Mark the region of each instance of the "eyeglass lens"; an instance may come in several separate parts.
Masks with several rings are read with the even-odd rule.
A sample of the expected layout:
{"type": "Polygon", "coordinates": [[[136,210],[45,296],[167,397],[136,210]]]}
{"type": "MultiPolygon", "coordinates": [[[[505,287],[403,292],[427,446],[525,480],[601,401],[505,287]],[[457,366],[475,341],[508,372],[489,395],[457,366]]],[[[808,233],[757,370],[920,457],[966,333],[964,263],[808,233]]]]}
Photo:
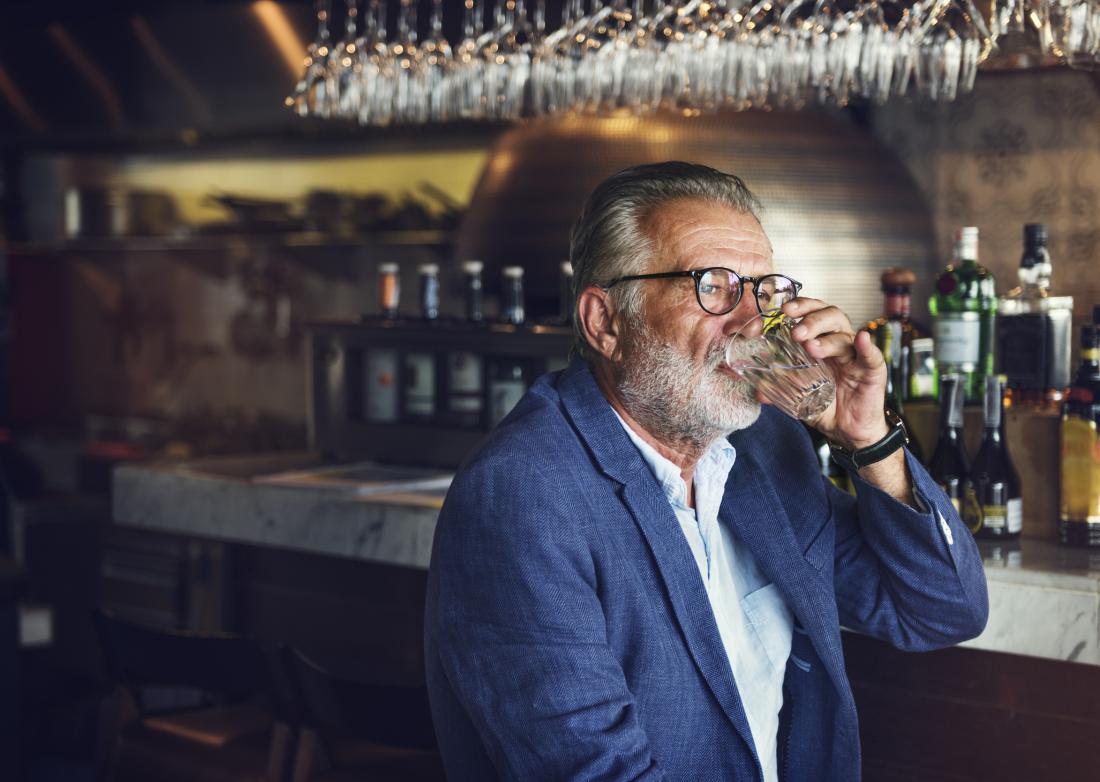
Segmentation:
{"type": "MultiPolygon", "coordinates": [[[[712,269],[706,271],[698,280],[699,302],[707,312],[720,315],[730,312],[738,304],[742,288],[741,280],[731,271],[720,269],[712,269]]],[[[785,304],[795,298],[796,293],[793,281],[783,275],[769,275],[759,279],[754,285],[746,280],[745,286],[753,288],[759,310],[765,313],[779,309],[785,304]]]]}

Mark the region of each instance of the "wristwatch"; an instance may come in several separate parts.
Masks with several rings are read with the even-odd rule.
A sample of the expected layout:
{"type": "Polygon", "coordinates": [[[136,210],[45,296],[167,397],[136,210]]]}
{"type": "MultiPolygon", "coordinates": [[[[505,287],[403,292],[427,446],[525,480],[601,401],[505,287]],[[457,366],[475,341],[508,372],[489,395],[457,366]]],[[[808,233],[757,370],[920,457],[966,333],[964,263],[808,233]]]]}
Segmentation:
{"type": "Polygon", "coordinates": [[[908,444],[909,440],[903,421],[897,413],[887,408],[884,413],[887,424],[890,428],[888,433],[881,439],[872,445],[854,450],[849,450],[841,446],[829,443],[831,455],[834,461],[849,471],[857,471],[864,467],[882,460],[903,446],[908,444]]]}

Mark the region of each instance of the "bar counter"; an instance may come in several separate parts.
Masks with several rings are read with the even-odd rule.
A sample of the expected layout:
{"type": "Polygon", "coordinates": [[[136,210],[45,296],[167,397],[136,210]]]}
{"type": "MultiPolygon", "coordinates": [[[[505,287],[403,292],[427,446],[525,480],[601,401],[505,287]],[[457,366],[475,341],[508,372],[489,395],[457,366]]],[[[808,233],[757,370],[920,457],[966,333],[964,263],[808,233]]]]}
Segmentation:
{"type": "MultiPolygon", "coordinates": [[[[314,453],[292,453],[267,456],[223,457],[182,462],[127,465],[114,470],[113,519],[117,525],[195,538],[299,552],[423,570],[428,567],[435,524],[449,478],[438,471],[381,472],[375,477],[362,464],[339,472],[322,466],[314,453]]],[[[1025,538],[1011,544],[981,543],[989,588],[990,618],[984,634],[962,646],[966,648],[1100,666],[1100,551],[1066,548],[1049,539],[1025,538]]]]}

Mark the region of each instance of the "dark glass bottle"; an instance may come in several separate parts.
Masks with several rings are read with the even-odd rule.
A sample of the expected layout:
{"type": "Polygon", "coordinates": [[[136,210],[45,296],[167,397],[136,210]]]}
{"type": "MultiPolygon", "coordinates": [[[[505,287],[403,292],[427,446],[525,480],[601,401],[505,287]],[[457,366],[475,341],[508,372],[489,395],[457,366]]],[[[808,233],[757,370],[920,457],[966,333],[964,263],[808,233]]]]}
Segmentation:
{"type": "Polygon", "coordinates": [[[979,537],[1000,539],[1018,537],[1022,527],[1022,502],[1020,481],[1009,454],[1004,436],[1004,399],[1005,381],[1002,375],[987,377],[983,404],[984,428],[983,438],[971,472],[978,502],[981,507],[982,526],[977,533],[979,537]]]}
{"type": "Polygon", "coordinates": [[[930,475],[941,487],[971,531],[976,531],[981,525],[980,511],[971,481],[969,464],[963,445],[962,437],[964,389],[961,376],[955,375],[945,375],[940,378],[941,403],[940,435],[929,466],[930,475]]]}
{"type": "Polygon", "coordinates": [[[899,348],[901,328],[894,324],[887,324],[880,333],[882,343],[880,347],[887,361],[888,373],[887,377],[886,406],[898,414],[905,426],[909,438],[908,449],[918,461],[924,462],[924,452],[914,430],[905,414],[904,393],[903,389],[906,387],[907,361],[895,360],[900,352],[899,348]]]}
{"type": "Polygon", "coordinates": [[[1081,331],[1081,365],[1062,405],[1062,437],[1060,539],[1063,544],[1082,546],[1100,546],[1100,437],[1097,432],[1100,415],[1100,331],[1095,324],[1086,324],[1081,331]]]}

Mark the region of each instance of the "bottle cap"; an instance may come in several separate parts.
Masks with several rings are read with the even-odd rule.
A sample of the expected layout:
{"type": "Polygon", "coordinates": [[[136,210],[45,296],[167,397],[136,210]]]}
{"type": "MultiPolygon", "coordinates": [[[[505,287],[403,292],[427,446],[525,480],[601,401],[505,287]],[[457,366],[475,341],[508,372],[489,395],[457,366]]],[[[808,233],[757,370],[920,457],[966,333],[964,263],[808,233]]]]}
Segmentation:
{"type": "Polygon", "coordinates": [[[908,288],[915,284],[916,280],[916,275],[912,270],[900,267],[891,267],[884,270],[881,275],[881,286],[884,291],[889,288],[908,288]]]}
{"type": "Polygon", "coordinates": [[[478,274],[482,272],[484,265],[482,261],[478,260],[468,260],[462,263],[462,271],[467,274],[478,274]]]}
{"type": "Polygon", "coordinates": [[[1046,244],[1048,240],[1048,233],[1046,225],[1041,223],[1030,223],[1024,225],[1024,241],[1027,246],[1032,247],[1046,244]]]}
{"type": "Polygon", "coordinates": [[[504,277],[512,279],[521,278],[524,276],[524,269],[520,266],[507,266],[502,269],[502,273],[504,277]]]}
{"type": "Polygon", "coordinates": [[[397,263],[389,262],[379,264],[378,271],[381,274],[389,274],[398,272],[399,268],[397,263]]]}
{"type": "Polygon", "coordinates": [[[418,271],[420,275],[428,275],[433,276],[439,274],[439,268],[438,264],[432,263],[426,263],[418,266],[418,271]]]}
{"type": "Polygon", "coordinates": [[[573,267],[570,261],[566,260],[561,262],[560,267],[561,272],[564,276],[568,276],[570,277],[574,275],[573,267]]]}
{"type": "Polygon", "coordinates": [[[957,254],[960,259],[969,259],[976,260],[978,256],[979,229],[974,226],[965,226],[958,229],[956,233],[956,238],[957,254]]]}

